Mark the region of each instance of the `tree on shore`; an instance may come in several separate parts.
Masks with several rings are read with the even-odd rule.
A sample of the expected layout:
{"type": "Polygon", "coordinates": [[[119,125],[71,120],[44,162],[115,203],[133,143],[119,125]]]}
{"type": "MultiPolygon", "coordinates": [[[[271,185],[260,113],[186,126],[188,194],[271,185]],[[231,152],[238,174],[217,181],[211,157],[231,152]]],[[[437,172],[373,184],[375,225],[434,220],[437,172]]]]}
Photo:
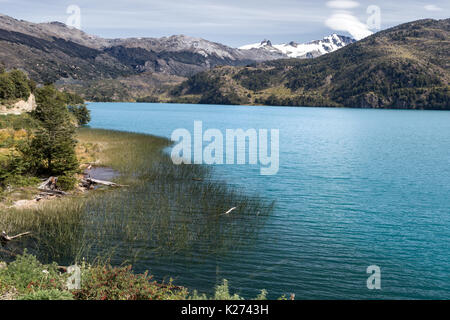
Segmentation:
{"type": "Polygon", "coordinates": [[[82,104],[80,105],[69,105],[68,108],[71,113],[74,114],[75,118],[77,119],[78,125],[83,126],[88,124],[91,120],[90,112],[86,106],[87,105],[82,104]]]}
{"type": "Polygon", "coordinates": [[[75,172],[78,168],[78,162],[75,151],[76,142],[75,137],[75,127],[66,104],[64,96],[53,87],[49,85],[36,90],[36,100],[37,106],[32,115],[39,123],[39,127],[30,141],[26,144],[22,146],[21,151],[24,157],[32,167],[31,169],[37,173],[45,173],[51,175],[66,175],[75,172]]]}
{"type": "Polygon", "coordinates": [[[26,100],[35,89],[36,86],[33,80],[28,79],[27,75],[21,71],[16,69],[9,72],[7,72],[0,67],[0,100],[5,100],[22,99],[26,100]]]}

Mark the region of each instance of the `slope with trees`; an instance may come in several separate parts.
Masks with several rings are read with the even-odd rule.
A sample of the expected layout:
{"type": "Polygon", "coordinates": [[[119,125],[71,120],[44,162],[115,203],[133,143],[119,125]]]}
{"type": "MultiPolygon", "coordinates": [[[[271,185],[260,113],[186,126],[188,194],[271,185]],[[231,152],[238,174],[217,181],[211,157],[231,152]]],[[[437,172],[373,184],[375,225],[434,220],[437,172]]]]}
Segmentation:
{"type": "Polygon", "coordinates": [[[36,177],[59,176],[74,183],[73,175],[78,171],[79,165],[75,151],[76,142],[75,137],[75,130],[77,126],[87,124],[90,119],[89,111],[80,97],[69,93],[57,91],[52,85],[32,89],[36,97],[37,108],[29,114],[1,116],[0,121],[1,127],[10,132],[15,136],[18,131],[22,133],[20,139],[9,139],[9,144],[3,146],[9,150],[8,156],[0,159],[0,187],[31,184],[37,182],[36,177]]]}
{"type": "Polygon", "coordinates": [[[286,106],[311,106],[383,108],[428,109],[450,109],[450,93],[449,89],[450,69],[450,19],[436,21],[428,19],[404,24],[378,33],[358,42],[349,45],[337,51],[315,59],[303,60],[294,59],[273,61],[242,67],[221,67],[190,78],[171,92],[174,101],[186,100],[187,96],[192,103],[226,103],[230,95],[234,101],[248,100],[248,104],[279,105],[286,106]],[[224,99],[216,99],[223,95],[224,99]]]}

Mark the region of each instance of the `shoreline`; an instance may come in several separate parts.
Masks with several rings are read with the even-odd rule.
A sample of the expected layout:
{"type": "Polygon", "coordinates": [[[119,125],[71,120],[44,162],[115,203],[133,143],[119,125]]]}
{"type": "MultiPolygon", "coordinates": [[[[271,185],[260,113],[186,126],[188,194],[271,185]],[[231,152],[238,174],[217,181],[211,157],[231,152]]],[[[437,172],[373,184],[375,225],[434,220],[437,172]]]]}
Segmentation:
{"type": "MultiPolygon", "coordinates": [[[[91,191],[89,187],[82,186],[82,183],[88,174],[91,179],[106,180],[120,178],[121,173],[115,169],[102,163],[105,159],[105,153],[108,146],[101,142],[95,144],[88,140],[83,140],[83,135],[78,142],[76,148],[77,157],[80,161],[79,172],[76,176],[76,185],[74,189],[65,194],[44,194],[47,192],[37,186],[13,188],[10,191],[11,194],[17,194],[23,191],[24,198],[17,197],[13,200],[9,199],[0,201],[0,209],[16,209],[20,210],[33,209],[38,206],[43,205],[49,201],[54,201],[63,198],[72,197],[81,197],[85,196],[91,191]],[[100,177],[96,175],[95,171],[99,169],[105,171],[111,170],[110,174],[106,177],[100,173],[100,177]],[[94,171],[93,175],[89,173],[90,169],[94,171]]],[[[102,130],[104,129],[80,128],[77,130],[102,130]]],[[[112,131],[125,134],[129,132],[111,130],[104,131],[112,131]]],[[[77,138],[80,138],[79,134],[77,132],[77,138]]],[[[155,136],[143,134],[147,136],[153,137],[155,136]]],[[[166,138],[158,137],[161,140],[166,138]]]]}
{"type": "Polygon", "coordinates": [[[197,103],[175,102],[149,102],[127,101],[111,101],[107,102],[103,101],[90,101],[85,103],[88,105],[93,103],[100,104],[117,104],[121,103],[138,104],[153,104],[184,105],[188,106],[190,105],[210,107],[212,106],[229,107],[258,107],[289,108],[296,108],[319,109],[326,109],[349,110],[373,110],[396,111],[408,111],[421,112],[426,111],[437,112],[435,111],[449,112],[450,110],[440,109],[427,109],[399,108],[379,108],[357,107],[337,106],[339,107],[327,106],[294,106],[272,105],[250,104],[243,104],[239,105],[231,104],[215,104],[197,103]]]}
{"type": "MultiPolygon", "coordinates": [[[[242,245],[248,245],[265,222],[272,209],[273,204],[263,203],[260,199],[252,198],[217,181],[210,182],[208,169],[202,166],[176,166],[162,150],[172,143],[167,139],[150,135],[100,129],[80,128],[77,134],[80,142],[78,147],[83,149],[82,157],[86,160],[95,159],[97,165],[107,167],[121,173],[113,180],[131,187],[123,188],[101,189],[48,202],[30,209],[6,209],[0,217],[0,225],[8,224],[7,234],[13,235],[23,232],[31,232],[30,236],[15,240],[11,249],[14,254],[21,254],[25,248],[45,264],[55,261],[58,265],[69,265],[79,262],[108,261],[113,266],[120,266],[126,261],[135,267],[134,272],[139,275],[149,268],[137,255],[143,245],[153,249],[139,253],[153,259],[161,255],[177,255],[194,250],[199,257],[226,252],[242,245]],[[248,239],[245,243],[236,242],[244,233],[248,239]],[[223,215],[233,206],[238,207],[231,215],[223,215]],[[235,224],[243,219],[247,220],[247,224],[235,224]],[[205,248],[202,243],[211,244],[205,248]],[[191,214],[196,211],[198,216],[191,214]]],[[[157,278],[161,282],[167,275],[158,273],[157,278]]]]}

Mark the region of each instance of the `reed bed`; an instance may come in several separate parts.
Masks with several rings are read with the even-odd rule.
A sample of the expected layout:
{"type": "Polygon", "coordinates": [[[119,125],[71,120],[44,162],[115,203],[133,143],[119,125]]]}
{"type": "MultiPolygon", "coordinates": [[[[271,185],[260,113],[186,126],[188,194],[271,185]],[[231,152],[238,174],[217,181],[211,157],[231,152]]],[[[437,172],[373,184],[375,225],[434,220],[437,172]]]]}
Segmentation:
{"type": "Polygon", "coordinates": [[[96,165],[109,167],[119,172],[116,182],[130,186],[125,188],[97,190],[86,195],[68,197],[60,200],[50,201],[32,209],[15,210],[11,209],[0,212],[0,229],[12,234],[31,230],[33,236],[7,245],[11,253],[19,253],[26,248],[45,262],[55,261],[61,264],[68,264],[84,259],[91,261],[104,258],[117,265],[124,263],[134,263],[141,257],[189,253],[197,257],[229,252],[250,244],[255,240],[273,208],[273,203],[231,188],[222,182],[214,180],[211,168],[197,165],[174,165],[169,157],[163,150],[171,145],[169,140],[148,135],[84,128],[77,133],[80,143],[86,154],[97,160],[96,165]],[[225,214],[231,207],[237,207],[232,213],[225,214]]]}

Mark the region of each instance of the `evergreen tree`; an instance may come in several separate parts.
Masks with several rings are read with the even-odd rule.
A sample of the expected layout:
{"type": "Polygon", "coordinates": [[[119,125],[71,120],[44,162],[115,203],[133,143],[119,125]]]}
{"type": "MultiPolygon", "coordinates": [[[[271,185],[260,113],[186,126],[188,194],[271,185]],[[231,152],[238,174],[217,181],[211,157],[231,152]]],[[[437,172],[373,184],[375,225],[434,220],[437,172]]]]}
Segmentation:
{"type": "Polygon", "coordinates": [[[4,73],[0,74],[0,100],[8,100],[14,98],[15,94],[15,86],[8,73],[4,73]]]}
{"type": "Polygon", "coordinates": [[[9,78],[10,78],[14,85],[14,97],[16,98],[20,98],[26,100],[29,96],[31,92],[30,86],[29,85],[29,81],[27,77],[22,71],[18,70],[12,70],[9,74],[9,78]]]}
{"type": "Polygon", "coordinates": [[[68,106],[69,111],[73,113],[77,119],[78,125],[82,126],[88,124],[91,120],[90,112],[86,106],[87,105],[81,104],[83,105],[73,106],[68,106]]]}
{"type": "Polygon", "coordinates": [[[36,98],[37,106],[32,115],[40,122],[39,128],[35,133],[30,143],[25,146],[21,150],[24,156],[35,166],[34,170],[38,172],[44,172],[53,175],[63,175],[72,173],[76,171],[78,167],[78,163],[75,152],[76,140],[74,139],[75,133],[75,127],[65,103],[64,96],[52,86],[46,86],[36,91],[36,98]]]}

